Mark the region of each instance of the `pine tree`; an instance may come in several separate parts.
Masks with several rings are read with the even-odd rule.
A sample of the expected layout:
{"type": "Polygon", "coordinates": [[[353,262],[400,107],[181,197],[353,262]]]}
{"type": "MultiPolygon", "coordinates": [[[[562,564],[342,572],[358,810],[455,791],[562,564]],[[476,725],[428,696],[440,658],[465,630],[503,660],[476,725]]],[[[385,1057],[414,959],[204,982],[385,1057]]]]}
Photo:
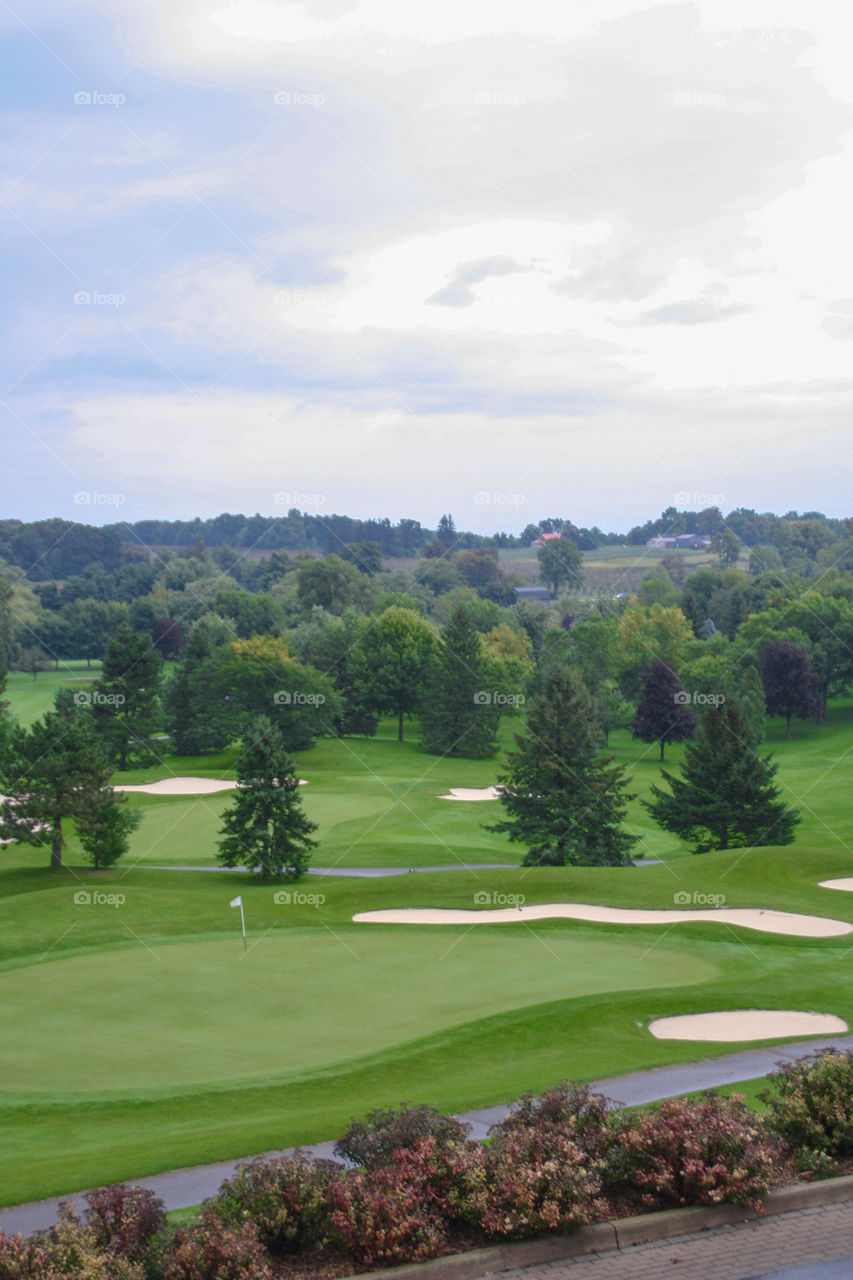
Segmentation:
{"type": "Polygon", "coordinates": [[[648,743],[660,742],[660,761],[664,760],[665,743],[682,741],[692,736],[696,729],[697,717],[692,707],[687,704],[687,696],[674,669],[662,660],[656,659],[652,665],[643,675],[643,691],[632,726],[632,736],[648,743]]]}
{"type": "Polygon", "coordinates": [[[597,755],[600,738],[593,702],[576,668],[552,671],[529,710],[526,734],[516,736],[517,751],[509,754],[506,774],[500,778],[502,803],[509,816],[489,829],[507,833],[511,840],[528,845],[523,865],[629,865],[630,851],[639,838],[621,829],[627,803],[625,768],[597,755]]]}
{"type": "Polygon", "coordinates": [[[237,766],[238,786],[231,807],[225,812],[219,847],[218,860],[228,867],[243,865],[252,870],[257,870],[263,879],[298,878],[306,872],[310,858],[310,850],[317,845],[310,835],[318,827],[303,814],[295,763],[284,748],[279,730],[267,716],[257,716],[248,724],[243,741],[244,749],[237,766]]]}
{"type": "Polygon", "coordinates": [[[233,706],[217,679],[217,651],[232,639],[232,633],[226,622],[214,614],[205,614],[193,625],[186,645],[177,666],[164,690],[164,708],[173,752],[178,755],[192,755],[222,749],[232,738],[233,706]]]}
{"type": "Polygon", "coordinates": [[[500,718],[500,703],[494,699],[501,691],[489,688],[489,666],[483,656],[481,642],[466,607],[459,604],[453,611],[441,635],[426,684],[421,711],[422,740],[426,750],[436,754],[472,758],[485,758],[494,754],[497,747],[495,736],[500,718]]]}
{"type": "Polygon", "coordinates": [[[159,690],[162,678],[162,659],[148,636],[133,631],[127,623],[123,623],[109,640],[103,661],[100,680],[93,686],[92,701],[94,721],[107,749],[119,770],[128,769],[133,762],[146,763],[153,757],[146,741],[157,727],[160,709],[159,690]]]}
{"type": "Polygon", "coordinates": [[[753,749],[749,725],[736,700],[730,699],[720,706],[708,706],[694,742],[687,747],[679,779],[663,771],[662,776],[672,789],[670,794],[652,785],[653,800],[642,802],[658,824],[692,844],[694,853],[733,847],[792,844],[795,826],[801,819],[799,811],[786,807],[773,780],[778,767],[769,757],[759,757],[753,749]]]}

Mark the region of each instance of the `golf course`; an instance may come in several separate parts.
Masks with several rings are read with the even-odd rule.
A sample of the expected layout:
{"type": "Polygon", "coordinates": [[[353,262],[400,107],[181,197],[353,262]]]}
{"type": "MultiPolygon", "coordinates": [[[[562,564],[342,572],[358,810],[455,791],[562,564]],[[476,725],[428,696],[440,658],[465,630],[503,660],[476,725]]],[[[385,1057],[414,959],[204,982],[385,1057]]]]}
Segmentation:
{"type": "MultiPolygon", "coordinates": [[[[375,738],[326,738],[297,757],[304,809],[318,827],[312,868],[332,873],[278,886],[217,866],[217,834],[231,793],[128,796],[144,816],[122,861],[103,871],[84,864],[70,827],[62,870],[49,870],[47,849],[7,845],[0,880],[0,1016],[8,1030],[0,1046],[0,1082],[5,1138],[0,1156],[0,1204],[16,1203],[173,1168],[331,1138],[372,1107],[424,1100],[450,1112],[500,1102],[566,1077],[588,1079],[721,1054],[734,1042],[657,1039],[648,1026],[658,1019],[729,1010],[796,1010],[830,1015],[853,1027],[853,895],[819,886],[821,881],[853,875],[853,821],[845,801],[851,784],[853,703],[837,701],[822,726],[799,722],[788,741],[781,721],[770,720],[764,748],[778,757],[781,792],[805,815],[794,845],[692,855],[677,838],[655,826],[638,801],[661,775],[655,749],[614,731],[609,750],[631,770],[628,829],[640,836],[633,867],[520,867],[520,848],[484,826],[499,818],[500,803],[442,800],[453,789],[491,787],[497,780],[501,759],[474,761],[429,756],[412,739],[397,743],[395,722],[383,721],[375,738]],[[536,917],[535,906],[558,903],[698,916],[662,924],[536,917]],[[731,923],[726,916],[739,908],[837,921],[835,936],[805,936],[731,923]],[[507,910],[513,918],[491,923],[408,924],[354,920],[364,912],[507,910]],[[242,897],[248,937],[243,945],[234,896],[242,897]],[[333,873],[360,869],[403,873],[361,877],[333,873]]],[[[114,776],[117,786],[138,786],[169,778],[233,780],[237,747],[199,757],[162,756],[156,766],[114,776]]],[[[6,694],[20,718],[41,714],[68,671],[28,679],[13,672],[6,694]]],[[[504,716],[500,731],[506,748],[520,721],[504,716]]],[[[676,765],[684,748],[672,745],[665,767],[676,765]]]]}

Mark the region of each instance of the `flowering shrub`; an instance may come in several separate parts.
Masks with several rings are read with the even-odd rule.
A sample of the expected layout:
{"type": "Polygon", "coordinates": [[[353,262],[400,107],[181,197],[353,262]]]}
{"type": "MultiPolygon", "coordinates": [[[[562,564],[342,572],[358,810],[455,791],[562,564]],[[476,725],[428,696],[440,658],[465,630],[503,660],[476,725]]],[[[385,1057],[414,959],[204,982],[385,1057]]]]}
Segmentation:
{"type": "Polygon", "coordinates": [[[104,1252],[90,1229],[81,1224],[69,1205],[63,1205],[59,1223],[49,1231],[41,1232],[30,1238],[0,1233],[0,1280],[145,1280],[143,1269],[138,1262],[104,1252]]]}
{"type": "Polygon", "coordinates": [[[86,1224],[98,1246],[106,1252],[136,1261],[143,1260],[152,1239],[163,1227],[166,1221],[165,1205],[151,1191],[138,1187],[112,1185],[87,1194],[86,1199],[89,1206],[85,1214],[86,1224]]]}
{"type": "Polygon", "coordinates": [[[853,1054],[829,1048],[795,1062],[782,1063],[769,1075],[770,1087],[759,1095],[769,1108],[772,1127],[793,1147],[800,1167],[829,1169],[832,1157],[853,1155],[853,1054]]]}
{"type": "Polygon", "coordinates": [[[204,1210],[199,1221],[186,1228],[178,1228],[166,1243],[161,1253],[159,1270],[162,1280],[274,1280],[268,1257],[259,1239],[254,1224],[248,1221],[238,1227],[225,1222],[209,1204],[204,1210]]]}
{"type": "Polygon", "coordinates": [[[481,1218],[481,1228],[490,1237],[518,1238],[550,1231],[569,1231],[599,1215],[605,1206],[598,1196],[601,1189],[601,1162],[588,1156],[560,1124],[548,1122],[526,1127],[518,1124],[498,1129],[486,1153],[486,1180],[485,1205],[481,1218]]]}
{"type": "Polygon", "coordinates": [[[681,1099],[665,1100],[658,1109],[648,1111],[624,1121],[618,1136],[619,1154],[611,1163],[610,1177],[628,1191],[639,1192],[641,1204],[649,1209],[691,1204],[715,1204],[727,1201],[758,1207],[769,1186],[778,1151],[757,1116],[745,1107],[742,1095],[734,1094],[730,1099],[707,1093],[700,1102],[681,1099]]]}
{"type": "Polygon", "coordinates": [[[328,1232],[331,1214],[328,1193],[330,1183],[343,1167],[331,1161],[307,1159],[301,1151],[292,1156],[269,1160],[255,1159],[240,1165],[234,1177],[223,1183],[213,1203],[217,1211],[226,1221],[237,1224],[252,1220],[264,1245],[272,1254],[280,1255],[310,1249],[322,1244],[328,1232]]]}
{"type": "Polygon", "coordinates": [[[433,1256],[443,1248],[455,1224],[479,1218],[485,1178],[484,1153],[477,1143],[452,1142],[430,1135],[412,1146],[392,1152],[388,1163],[352,1171],[330,1185],[329,1194],[333,1207],[332,1224],[336,1240],[346,1252],[364,1264],[395,1261],[414,1261],[433,1256]]]}
{"type": "Polygon", "coordinates": [[[587,1085],[564,1081],[539,1096],[527,1094],[522,1097],[511,1114],[502,1122],[493,1128],[493,1132],[508,1133],[517,1130],[536,1130],[546,1142],[549,1135],[571,1138],[574,1143],[591,1158],[602,1159],[614,1142],[614,1127],[610,1119],[613,1103],[602,1095],[592,1092],[587,1085]]]}
{"type": "Polygon", "coordinates": [[[363,1121],[352,1120],[349,1130],[335,1145],[335,1154],[356,1165],[369,1168],[388,1163],[396,1150],[414,1147],[422,1138],[431,1137],[453,1143],[465,1142],[470,1127],[451,1117],[443,1115],[429,1105],[408,1106],[404,1104],[400,1109],[387,1108],[371,1111],[363,1121]]]}

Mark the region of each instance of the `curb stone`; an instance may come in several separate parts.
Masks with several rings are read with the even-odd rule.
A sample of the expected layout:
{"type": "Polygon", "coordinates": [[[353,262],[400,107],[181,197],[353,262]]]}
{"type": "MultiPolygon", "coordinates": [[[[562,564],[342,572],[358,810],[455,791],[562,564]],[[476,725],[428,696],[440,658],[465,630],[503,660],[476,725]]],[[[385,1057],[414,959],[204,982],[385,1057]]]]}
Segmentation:
{"type": "Polygon", "coordinates": [[[853,1200],[853,1174],[815,1183],[796,1184],[770,1192],[764,1201],[762,1211],[734,1204],[688,1207],[639,1215],[584,1227],[571,1234],[490,1246],[476,1250],[397,1267],[359,1273],[344,1280],[468,1280],[518,1269],[609,1252],[629,1250],[632,1246],[683,1236],[749,1221],[853,1200]]]}

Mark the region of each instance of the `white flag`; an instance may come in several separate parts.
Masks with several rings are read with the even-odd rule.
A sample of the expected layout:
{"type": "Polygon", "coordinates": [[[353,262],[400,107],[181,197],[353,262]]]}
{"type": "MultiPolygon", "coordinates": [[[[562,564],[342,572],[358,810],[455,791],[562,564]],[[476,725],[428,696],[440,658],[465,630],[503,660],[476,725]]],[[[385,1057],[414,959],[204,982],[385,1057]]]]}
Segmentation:
{"type": "Polygon", "coordinates": [[[242,897],[238,895],[238,897],[231,901],[230,904],[231,908],[242,906],[242,897]]]}

